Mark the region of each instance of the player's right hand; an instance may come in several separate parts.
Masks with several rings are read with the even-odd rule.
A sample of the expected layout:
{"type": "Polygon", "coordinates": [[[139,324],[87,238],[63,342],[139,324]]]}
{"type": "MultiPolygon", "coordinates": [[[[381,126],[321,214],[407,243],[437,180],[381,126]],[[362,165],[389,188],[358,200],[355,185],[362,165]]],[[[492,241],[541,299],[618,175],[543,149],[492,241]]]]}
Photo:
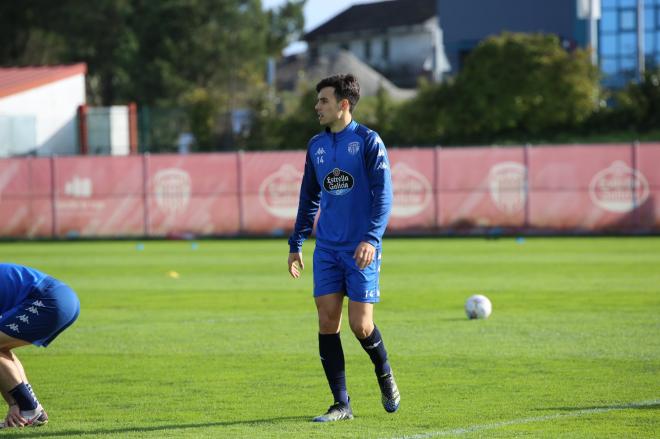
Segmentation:
{"type": "Polygon", "coordinates": [[[289,253],[288,262],[288,269],[291,276],[295,279],[300,277],[304,269],[304,265],[301,251],[297,253],[289,253]]]}

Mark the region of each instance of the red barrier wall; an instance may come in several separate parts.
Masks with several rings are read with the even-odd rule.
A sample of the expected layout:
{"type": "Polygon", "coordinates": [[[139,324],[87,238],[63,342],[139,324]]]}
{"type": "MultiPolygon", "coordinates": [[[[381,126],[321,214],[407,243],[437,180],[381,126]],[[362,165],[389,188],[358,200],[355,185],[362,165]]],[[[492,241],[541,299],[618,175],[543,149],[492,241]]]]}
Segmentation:
{"type": "MultiPolygon", "coordinates": [[[[223,235],[256,234],[282,235],[289,233],[294,223],[305,156],[303,151],[111,157],[16,158],[0,160],[0,237],[78,237],[223,235]]],[[[459,233],[489,230],[493,228],[566,232],[660,232],[660,143],[635,145],[624,144],[450,149],[434,148],[389,149],[395,201],[387,233],[459,233]]]]}
{"type": "Polygon", "coordinates": [[[290,152],[246,153],[240,155],[241,161],[242,221],[241,230],[248,233],[282,234],[292,228],[296,216],[301,180],[303,175],[305,159],[305,151],[290,152]]]}
{"type": "Polygon", "coordinates": [[[141,161],[132,156],[114,157],[88,156],[84,157],[62,157],[54,160],[54,204],[55,222],[52,233],[56,236],[118,236],[140,235],[143,231],[144,206],[142,188],[142,170],[141,161]]]}
{"type": "Polygon", "coordinates": [[[525,226],[526,174],[524,160],[524,150],[520,148],[463,148],[442,150],[438,153],[437,167],[438,178],[437,187],[437,200],[439,208],[438,222],[440,226],[461,230],[477,227],[521,227],[525,226]]]}
{"type": "Polygon", "coordinates": [[[170,155],[146,156],[144,169],[146,174],[146,204],[147,208],[146,227],[146,235],[163,236],[172,234],[219,235],[233,235],[239,233],[239,213],[240,209],[238,171],[238,160],[236,154],[202,154],[198,155],[170,155]]]}

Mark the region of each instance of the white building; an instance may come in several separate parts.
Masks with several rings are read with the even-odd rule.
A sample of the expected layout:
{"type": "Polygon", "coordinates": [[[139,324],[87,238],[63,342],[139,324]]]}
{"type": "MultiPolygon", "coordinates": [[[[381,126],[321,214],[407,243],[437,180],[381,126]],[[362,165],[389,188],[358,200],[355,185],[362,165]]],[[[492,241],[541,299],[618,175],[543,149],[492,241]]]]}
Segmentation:
{"type": "Polygon", "coordinates": [[[444,73],[450,69],[444,51],[442,31],[439,25],[437,10],[437,0],[392,0],[383,2],[354,5],[306,34],[303,39],[308,43],[311,58],[330,55],[341,49],[348,50],[361,60],[380,72],[397,85],[401,87],[415,87],[419,78],[424,77],[432,81],[440,81],[444,73]]]}
{"type": "Polygon", "coordinates": [[[76,154],[79,149],[79,139],[77,117],[78,107],[85,104],[85,87],[86,63],[70,65],[31,67],[0,68],[0,157],[5,157],[30,154],[43,155],[57,154],[62,155],[76,154]]]}

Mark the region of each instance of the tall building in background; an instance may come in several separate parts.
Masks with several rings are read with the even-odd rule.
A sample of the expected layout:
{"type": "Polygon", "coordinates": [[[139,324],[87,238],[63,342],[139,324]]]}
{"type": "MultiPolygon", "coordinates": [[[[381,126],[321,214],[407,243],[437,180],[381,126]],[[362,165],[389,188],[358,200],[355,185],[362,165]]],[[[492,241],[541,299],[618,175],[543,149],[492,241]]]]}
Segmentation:
{"type": "Polygon", "coordinates": [[[639,76],[640,70],[660,67],[660,0],[601,0],[601,18],[599,26],[599,35],[600,39],[599,50],[600,66],[604,76],[604,84],[611,86],[619,87],[639,76]],[[643,35],[642,40],[637,37],[643,35]]]}
{"type": "Polygon", "coordinates": [[[607,86],[620,87],[640,76],[641,70],[660,66],[660,0],[437,0],[438,15],[444,38],[444,49],[450,65],[450,74],[455,74],[461,70],[467,56],[483,39],[502,32],[549,33],[557,35],[568,50],[577,47],[594,49],[593,59],[600,67],[603,73],[603,83],[607,86]]]}
{"type": "Polygon", "coordinates": [[[343,49],[386,76],[390,80],[401,87],[414,87],[421,76],[438,82],[459,72],[463,67],[467,56],[483,39],[506,32],[540,33],[557,35],[565,49],[587,48],[592,50],[592,61],[600,67],[603,73],[603,84],[612,87],[621,87],[630,81],[640,77],[644,68],[660,67],[660,0],[390,0],[374,3],[354,5],[306,34],[311,60],[343,49]]]}
{"type": "Polygon", "coordinates": [[[438,8],[440,24],[444,34],[445,51],[453,74],[461,70],[468,54],[484,39],[503,32],[546,33],[557,35],[567,49],[589,46],[589,20],[578,18],[577,0],[438,0],[438,8]]]}

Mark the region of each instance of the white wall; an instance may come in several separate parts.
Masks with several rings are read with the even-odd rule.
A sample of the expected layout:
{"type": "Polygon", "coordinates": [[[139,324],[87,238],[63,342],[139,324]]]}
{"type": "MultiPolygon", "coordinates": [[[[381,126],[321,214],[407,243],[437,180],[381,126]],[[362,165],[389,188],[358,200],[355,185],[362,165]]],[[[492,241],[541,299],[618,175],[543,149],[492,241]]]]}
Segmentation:
{"type": "Polygon", "coordinates": [[[432,52],[432,40],[431,35],[427,33],[416,32],[414,33],[396,33],[390,37],[390,65],[406,65],[410,64],[421,65],[424,61],[432,52]]]}
{"type": "Polygon", "coordinates": [[[79,105],[85,104],[85,74],[79,74],[26,91],[0,98],[0,116],[35,116],[35,121],[37,150],[38,155],[45,155],[58,154],[65,155],[78,153],[77,110],[79,105]]]}
{"type": "Polygon", "coordinates": [[[384,69],[402,66],[409,66],[421,70],[423,66],[434,71],[434,77],[439,80],[443,72],[449,71],[448,64],[444,51],[441,28],[440,30],[435,17],[422,24],[390,29],[385,34],[359,35],[342,34],[319,44],[318,51],[320,55],[330,55],[338,50],[342,42],[348,44],[350,50],[356,57],[369,64],[378,68],[384,69]],[[386,38],[389,42],[389,59],[383,59],[383,42],[386,38]],[[366,39],[371,40],[371,57],[367,59],[364,49],[366,39]]]}

